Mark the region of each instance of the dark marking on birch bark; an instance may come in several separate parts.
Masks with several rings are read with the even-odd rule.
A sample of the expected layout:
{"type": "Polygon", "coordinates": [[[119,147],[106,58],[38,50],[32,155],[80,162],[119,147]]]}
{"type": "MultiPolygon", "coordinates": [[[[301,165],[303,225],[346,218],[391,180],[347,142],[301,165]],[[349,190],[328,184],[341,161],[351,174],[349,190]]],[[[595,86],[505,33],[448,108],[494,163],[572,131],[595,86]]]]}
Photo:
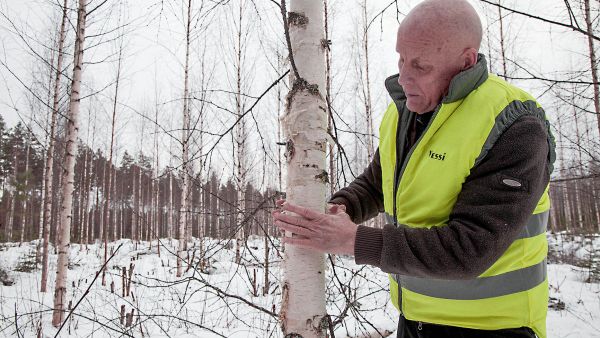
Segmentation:
{"type": "Polygon", "coordinates": [[[320,174],[316,175],[315,174],[315,179],[321,180],[322,182],[326,184],[329,183],[329,180],[327,171],[323,170],[320,174]]]}
{"type": "Polygon", "coordinates": [[[288,24],[291,26],[295,26],[303,28],[305,28],[309,21],[308,17],[303,13],[293,12],[288,12],[288,24]]]}
{"type": "Polygon", "coordinates": [[[291,108],[291,106],[293,99],[297,93],[302,91],[306,91],[310,94],[322,99],[319,90],[318,85],[314,84],[309,84],[305,79],[299,78],[301,79],[295,79],[291,89],[288,94],[286,98],[286,108],[288,112],[291,108]]]}
{"type": "Polygon", "coordinates": [[[319,150],[324,151],[326,151],[326,146],[327,146],[326,142],[322,142],[316,141],[315,143],[319,150]]]}
{"type": "Polygon", "coordinates": [[[330,322],[330,317],[327,315],[326,315],[322,317],[319,323],[319,328],[320,330],[325,331],[329,328],[330,322]]]}
{"type": "Polygon", "coordinates": [[[287,162],[290,162],[292,159],[295,153],[295,149],[293,141],[291,139],[286,141],[286,150],[284,154],[285,158],[286,158],[287,162]]]}
{"type": "Polygon", "coordinates": [[[279,319],[281,323],[281,328],[283,333],[285,334],[286,330],[287,313],[287,309],[289,305],[289,286],[287,282],[283,284],[282,289],[282,298],[281,309],[279,315],[279,319]]]}

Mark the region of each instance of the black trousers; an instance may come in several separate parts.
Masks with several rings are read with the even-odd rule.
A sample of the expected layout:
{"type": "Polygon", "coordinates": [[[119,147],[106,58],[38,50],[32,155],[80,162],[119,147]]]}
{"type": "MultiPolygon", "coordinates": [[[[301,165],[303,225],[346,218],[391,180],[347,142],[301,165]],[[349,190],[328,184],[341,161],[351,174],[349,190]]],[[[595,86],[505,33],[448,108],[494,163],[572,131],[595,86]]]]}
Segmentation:
{"type": "Polygon", "coordinates": [[[399,321],[397,338],[537,338],[533,330],[527,327],[516,328],[497,330],[481,330],[447,326],[411,321],[401,315],[399,321]]]}

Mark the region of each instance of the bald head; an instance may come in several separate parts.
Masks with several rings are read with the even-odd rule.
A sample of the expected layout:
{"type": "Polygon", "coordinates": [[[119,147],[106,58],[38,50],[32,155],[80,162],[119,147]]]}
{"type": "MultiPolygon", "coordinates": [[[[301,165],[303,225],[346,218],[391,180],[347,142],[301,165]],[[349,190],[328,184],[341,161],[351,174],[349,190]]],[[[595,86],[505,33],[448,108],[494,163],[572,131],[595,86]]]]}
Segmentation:
{"type": "Polygon", "coordinates": [[[412,112],[423,113],[434,110],[448,92],[451,81],[456,75],[476,65],[478,58],[478,52],[482,36],[482,29],[480,19],[472,6],[465,0],[425,0],[413,9],[402,22],[398,31],[396,49],[399,54],[399,75],[398,82],[402,87],[407,100],[407,106],[412,112]]]}
{"type": "Polygon", "coordinates": [[[482,27],[480,19],[474,8],[465,0],[427,0],[422,2],[407,14],[399,29],[415,35],[424,35],[425,38],[436,38],[440,47],[452,47],[461,49],[472,48],[478,51],[482,40],[482,27]]]}

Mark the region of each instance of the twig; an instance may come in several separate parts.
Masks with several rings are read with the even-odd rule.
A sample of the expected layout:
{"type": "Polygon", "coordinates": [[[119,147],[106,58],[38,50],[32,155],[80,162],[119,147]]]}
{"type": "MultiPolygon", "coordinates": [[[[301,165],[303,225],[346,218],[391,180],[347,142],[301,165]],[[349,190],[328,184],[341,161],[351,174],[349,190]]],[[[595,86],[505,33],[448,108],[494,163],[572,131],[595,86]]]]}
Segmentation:
{"type": "Polygon", "coordinates": [[[18,319],[17,312],[17,306],[15,302],[14,306],[15,310],[15,323],[16,333],[18,337],[20,337],[20,333],[18,325],[18,322],[17,317],[18,319]]]}
{"type": "Polygon", "coordinates": [[[104,269],[108,263],[116,254],[122,246],[123,246],[124,242],[122,242],[113,253],[104,263],[100,269],[96,274],[94,278],[88,286],[86,290],[75,305],[69,312],[69,313],[59,328],[54,336],[54,338],[58,337],[58,336],[65,324],[71,316],[71,315],[75,310],[81,302],[87,295],[94,284],[96,280],[100,274],[99,272],[104,270],[104,269]]]}
{"type": "Polygon", "coordinates": [[[560,26],[571,29],[578,32],[590,37],[595,40],[600,41],[600,37],[593,35],[582,29],[571,24],[567,24],[560,22],[548,19],[538,16],[527,13],[503,6],[503,5],[493,2],[489,0],[479,0],[490,5],[495,6],[508,11],[534,19],[544,22],[560,26]]]}
{"type": "Polygon", "coordinates": [[[282,0],[280,5],[281,10],[284,28],[285,36],[289,54],[288,57],[296,80],[301,78],[295,63],[289,32],[289,27],[287,18],[286,1],[282,0]]]}

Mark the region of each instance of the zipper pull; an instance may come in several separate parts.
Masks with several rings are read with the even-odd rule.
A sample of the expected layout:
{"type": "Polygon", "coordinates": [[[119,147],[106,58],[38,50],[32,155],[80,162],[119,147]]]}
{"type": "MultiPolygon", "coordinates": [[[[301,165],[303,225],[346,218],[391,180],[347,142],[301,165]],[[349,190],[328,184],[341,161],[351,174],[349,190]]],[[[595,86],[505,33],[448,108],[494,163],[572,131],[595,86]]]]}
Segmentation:
{"type": "Polygon", "coordinates": [[[418,328],[417,328],[420,332],[422,329],[422,322],[418,322],[418,328]]]}

